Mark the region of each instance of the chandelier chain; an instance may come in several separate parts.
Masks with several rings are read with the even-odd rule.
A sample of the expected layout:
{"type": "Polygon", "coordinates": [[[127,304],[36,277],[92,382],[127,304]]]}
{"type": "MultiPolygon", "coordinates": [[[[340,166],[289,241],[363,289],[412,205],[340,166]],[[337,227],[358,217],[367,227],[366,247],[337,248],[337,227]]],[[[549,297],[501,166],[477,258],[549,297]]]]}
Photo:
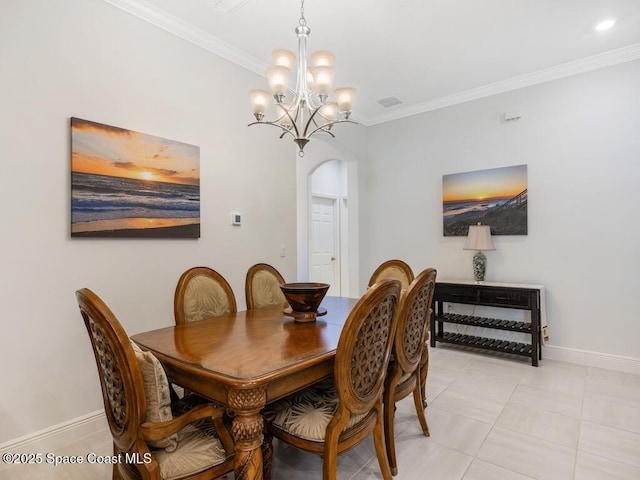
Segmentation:
{"type": "Polygon", "coordinates": [[[301,3],[301,7],[300,11],[301,17],[299,20],[299,25],[302,26],[306,26],[306,20],[304,16],[304,0],[302,0],[301,3]]]}

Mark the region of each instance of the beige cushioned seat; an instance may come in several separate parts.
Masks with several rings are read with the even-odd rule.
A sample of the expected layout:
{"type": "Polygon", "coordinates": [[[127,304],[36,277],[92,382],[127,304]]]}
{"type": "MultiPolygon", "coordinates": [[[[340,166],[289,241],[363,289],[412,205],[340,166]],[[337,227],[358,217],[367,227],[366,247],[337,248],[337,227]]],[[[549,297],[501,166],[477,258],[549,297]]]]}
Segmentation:
{"type": "MultiPolygon", "coordinates": [[[[265,419],[281,429],[299,437],[313,441],[324,442],[327,426],[335,414],[339,400],[333,376],[281,400],[268,405],[262,412],[265,419]]],[[[351,416],[343,431],[347,430],[358,423],[368,415],[366,414],[351,416]]]]}

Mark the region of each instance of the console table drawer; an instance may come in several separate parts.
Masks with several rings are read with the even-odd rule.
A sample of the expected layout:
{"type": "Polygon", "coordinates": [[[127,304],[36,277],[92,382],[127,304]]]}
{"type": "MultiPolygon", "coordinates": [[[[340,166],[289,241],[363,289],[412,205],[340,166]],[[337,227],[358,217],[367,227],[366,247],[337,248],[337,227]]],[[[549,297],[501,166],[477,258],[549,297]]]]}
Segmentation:
{"type": "Polygon", "coordinates": [[[530,290],[505,288],[501,287],[479,286],[460,285],[452,284],[437,284],[435,294],[439,301],[454,303],[468,303],[480,305],[513,308],[531,309],[537,294],[536,291],[530,290]]]}

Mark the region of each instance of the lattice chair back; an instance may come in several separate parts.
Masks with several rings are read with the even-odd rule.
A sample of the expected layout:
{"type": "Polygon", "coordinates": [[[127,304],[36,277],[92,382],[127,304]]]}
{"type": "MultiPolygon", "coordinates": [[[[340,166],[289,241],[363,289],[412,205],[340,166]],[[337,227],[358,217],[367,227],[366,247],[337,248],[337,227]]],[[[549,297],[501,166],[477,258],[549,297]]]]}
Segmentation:
{"type": "Polygon", "coordinates": [[[174,299],[174,314],[176,324],[181,324],[236,312],[237,306],[235,296],[231,287],[225,278],[216,271],[210,268],[201,266],[190,268],[182,274],[177,284],[174,299]]]}
{"type": "Polygon", "coordinates": [[[399,311],[398,328],[394,344],[394,360],[405,375],[415,372],[421,360],[429,326],[429,317],[436,279],[436,269],[428,268],[420,273],[411,283],[402,300],[399,311]]]}
{"type": "Polygon", "coordinates": [[[334,372],[335,383],[341,405],[347,408],[352,415],[366,414],[374,410],[376,403],[380,401],[396,328],[396,312],[400,297],[400,281],[387,279],[373,285],[364,295],[351,312],[343,328],[337,349],[334,372]]]}
{"type": "Polygon", "coordinates": [[[144,395],[138,392],[144,392],[143,379],[130,341],[122,326],[111,311],[101,299],[90,290],[85,288],[76,292],[77,301],[91,342],[98,370],[103,396],[104,408],[115,446],[120,451],[130,451],[137,438],[138,427],[144,420],[146,405],[144,395]]]}
{"type": "Polygon", "coordinates": [[[406,291],[411,283],[414,279],[414,274],[410,266],[406,262],[396,259],[386,261],[379,265],[372,275],[369,281],[369,287],[383,279],[392,279],[399,280],[401,284],[401,290],[406,291]]]}
{"type": "Polygon", "coordinates": [[[245,293],[247,309],[259,308],[264,306],[280,304],[286,305],[287,301],[279,286],[285,283],[283,276],[273,266],[263,263],[259,263],[249,268],[247,272],[245,283],[245,293]]]}
{"type": "Polygon", "coordinates": [[[428,364],[428,347],[426,343],[432,309],[431,308],[437,273],[435,269],[429,268],[421,272],[412,282],[402,298],[398,313],[397,330],[392,353],[392,359],[386,380],[384,397],[385,441],[390,467],[394,476],[398,472],[395,448],[394,431],[395,402],[413,393],[414,405],[424,436],[430,436],[424,410],[425,387],[428,364]]]}

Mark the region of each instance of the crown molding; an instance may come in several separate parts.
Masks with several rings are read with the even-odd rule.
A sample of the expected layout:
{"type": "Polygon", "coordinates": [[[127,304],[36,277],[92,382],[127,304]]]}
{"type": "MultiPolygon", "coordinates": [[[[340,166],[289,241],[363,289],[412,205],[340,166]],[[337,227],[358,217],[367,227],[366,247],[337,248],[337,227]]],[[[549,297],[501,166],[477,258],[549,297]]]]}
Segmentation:
{"type": "Polygon", "coordinates": [[[371,126],[443,108],[454,105],[551,81],[594,70],[640,59],[640,42],[628,46],[534,72],[479,87],[404,108],[398,108],[391,112],[382,113],[368,119],[371,126]]]}
{"type": "Polygon", "coordinates": [[[213,8],[223,12],[227,14],[232,13],[240,8],[251,0],[199,0],[212,8],[213,8]]]}
{"type": "Polygon", "coordinates": [[[213,36],[201,30],[171,14],[156,7],[143,0],[103,0],[106,2],[173,34],[193,43],[225,59],[262,76],[268,64],[213,36]]]}
{"type": "MultiPolygon", "coordinates": [[[[522,88],[547,82],[594,70],[640,59],[640,42],[628,46],[530,73],[417,104],[370,116],[354,111],[353,119],[366,126],[379,124],[415,115],[522,88]]],[[[262,76],[268,64],[249,55],[237,48],[150,4],[144,0],[104,0],[104,1],[201,47],[227,60],[262,76]]],[[[237,9],[247,1],[237,1],[237,9]]],[[[212,5],[212,0],[202,0],[212,5]]]]}

